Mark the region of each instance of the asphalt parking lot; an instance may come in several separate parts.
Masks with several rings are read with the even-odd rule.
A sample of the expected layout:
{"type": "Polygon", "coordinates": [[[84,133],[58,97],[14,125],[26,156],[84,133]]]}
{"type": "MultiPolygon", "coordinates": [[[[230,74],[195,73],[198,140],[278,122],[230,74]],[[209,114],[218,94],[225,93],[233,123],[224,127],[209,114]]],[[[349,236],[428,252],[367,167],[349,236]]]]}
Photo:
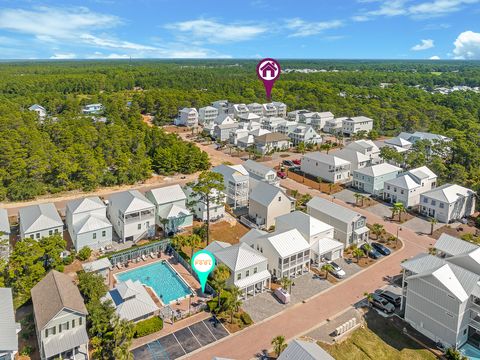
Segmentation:
{"type": "Polygon", "coordinates": [[[183,356],[191,352],[216,341],[224,337],[228,336],[228,332],[221,323],[212,318],[204,320],[165,336],[133,350],[132,352],[135,360],[172,360],[183,356]]]}

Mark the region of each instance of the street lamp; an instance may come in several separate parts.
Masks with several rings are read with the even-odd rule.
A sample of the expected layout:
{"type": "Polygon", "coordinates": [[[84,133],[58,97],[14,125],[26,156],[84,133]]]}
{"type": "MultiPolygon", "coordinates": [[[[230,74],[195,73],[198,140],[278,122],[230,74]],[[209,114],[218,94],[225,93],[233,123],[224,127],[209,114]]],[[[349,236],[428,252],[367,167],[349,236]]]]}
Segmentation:
{"type": "Polygon", "coordinates": [[[399,235],[399,231],[402,231],[402,227],[398,226],[397,229],[396,238],[396,242],[395,246],[397,247],[398,245],[399,235]]]}

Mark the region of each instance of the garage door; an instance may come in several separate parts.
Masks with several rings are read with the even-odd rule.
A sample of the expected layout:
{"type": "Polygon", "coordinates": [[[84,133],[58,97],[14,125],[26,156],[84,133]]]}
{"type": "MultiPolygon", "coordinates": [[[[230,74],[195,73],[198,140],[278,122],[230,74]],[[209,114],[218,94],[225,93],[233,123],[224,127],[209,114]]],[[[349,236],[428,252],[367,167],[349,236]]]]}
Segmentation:
{"type": "Polygon", "coordinates": [[[341,249],[336,249],[338,250],[334,250],[332,253],[332,257],[331,260],[334,260],[339,258],[341,254],[341,249]]]}

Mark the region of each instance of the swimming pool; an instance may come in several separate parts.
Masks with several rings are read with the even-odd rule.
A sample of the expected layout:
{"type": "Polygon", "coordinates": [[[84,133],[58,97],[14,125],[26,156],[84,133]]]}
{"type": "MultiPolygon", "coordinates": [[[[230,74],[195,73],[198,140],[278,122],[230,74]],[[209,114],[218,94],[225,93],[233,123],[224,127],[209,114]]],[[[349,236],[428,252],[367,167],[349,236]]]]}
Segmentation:
{"type": "Polygon", "coordinates": [[[134,281],[138,280],[143,284],[153,289],[162,302],[166,304],[181,298],[184,298],[192,294],[192,290],[174,269],[165,261],[160,261],[147,265],[143,266],[117,274],[116,277],[118,281],[123,281],[130,280],[134,281]]]}
{"type": "Polygon", "coordinates": [[[465,343],[464,345],[459,348],[459,350],[462,354],[466,356],[471,360],[480,360],[480,349],[479,349],[468,343],[465,343]]]}

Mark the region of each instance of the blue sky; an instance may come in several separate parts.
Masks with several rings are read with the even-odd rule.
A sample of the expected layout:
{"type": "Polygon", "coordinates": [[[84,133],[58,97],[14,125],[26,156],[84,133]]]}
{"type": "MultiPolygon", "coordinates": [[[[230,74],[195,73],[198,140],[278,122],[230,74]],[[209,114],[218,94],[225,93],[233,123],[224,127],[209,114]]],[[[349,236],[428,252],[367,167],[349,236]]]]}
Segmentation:
{"type": "Polygon", "coordinates": [[[184,0],[125,0],[119,1],[105,0],[61,1],[0,0],[0,59],[34,59],[135,58],[256,58],[260,57],[297,58],[439,59],[480,59],[480,0],[246,0],[242,1],[184,0]]]}

